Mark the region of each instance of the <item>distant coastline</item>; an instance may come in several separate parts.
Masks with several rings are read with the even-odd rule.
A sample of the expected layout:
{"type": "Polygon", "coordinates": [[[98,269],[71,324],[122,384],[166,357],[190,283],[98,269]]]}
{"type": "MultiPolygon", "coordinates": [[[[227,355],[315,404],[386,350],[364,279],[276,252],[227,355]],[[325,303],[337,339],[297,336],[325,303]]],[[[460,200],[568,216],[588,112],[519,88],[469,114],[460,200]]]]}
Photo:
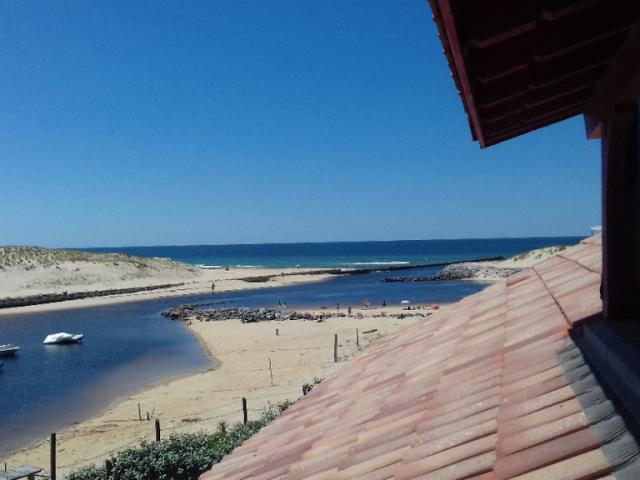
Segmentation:
{"type": "Polygon", "coordinates": [[[214,289],[219,292],[281,286],[325,280],[336,275],[350,275],[374,272],[391,272],[448,265],[459,262],[481,262],[494,261],[537,248],[576,243],[580,237],[550,237],[540,238],[433,241],[362,242],[341,242],[309,244],[266,244],[177,247],[125,247],[117,249],[95,249],[80,251],[26,247],[0,247],[0,315],[103,305],[161,298],[206,294],[214,289]],[[286,267],[266,268],[264,265],[286,265],[286,267]],[[301,265],[323,265],[319,267],[305,267],[301,265]]]}
{"type": "Polygon", "coordinates": [[[278,268],[330,268],[379,268],[390,266],[441,264],[500,256],[505,258],[535,249],[557,245],[574,245],[586,236],[537,237],[481,239],[371,241],[353,242],[319,242],[216,245],[168,246],[136,246],[85,248],[80,250],[95,253],[121,253],[149,258],[167,258],[194,266],[203,265],[206,269],[278,268]]]}

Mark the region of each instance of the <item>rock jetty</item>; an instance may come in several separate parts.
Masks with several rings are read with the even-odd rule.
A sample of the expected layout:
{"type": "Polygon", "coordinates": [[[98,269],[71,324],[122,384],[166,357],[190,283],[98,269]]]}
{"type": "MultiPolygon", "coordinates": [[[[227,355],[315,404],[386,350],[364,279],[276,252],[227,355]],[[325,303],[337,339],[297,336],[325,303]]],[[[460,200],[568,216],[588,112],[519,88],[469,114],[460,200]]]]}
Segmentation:
{"type": "Polygon", "coordinates": [[[128,288],[101,290],[78,292],[66,292],[15,297],[0,298],[0,309],[60,302],[71,300],[131,293],[178,287],[184,285],[184,283],[178,283],[174,284],[167,284],[128,288]]]}
{"type": "MultiPolygon", "coordinates": [[[[315,313],[290,310],[267,308],[232,308],[210,309],[199,309],[208,304],[184,304],[161,313],[162,315],[174,320],[211,321],[221,321],[235,319],[239,319],[244,323],[251,323],[265,321],[302,320],[315,321],[322,321],[331,318],[343,318],[349,316],[343,312],[325,312],[315,313]]],[[[423,318],[432,314],[414,312],[410,313],[388,314],[382,312],[371,316],[378,317],[404,318],[418,316],[423,318]]],[[[359,312],[350,316],[362,319],[363,314],[359,312]]]]}
{"type": "Polygon", "coordinates": [[[464,263],[452,264],[445,267],[436,275],[424,277],[388,277],[383,280],[386,282],[414,282],[445,281],[475,279],[481,280],[484,279],[494,279],[505,278],[521,271],[521,268],[498,267],[498,266],[479,263],[468,263],[464,263]]]}

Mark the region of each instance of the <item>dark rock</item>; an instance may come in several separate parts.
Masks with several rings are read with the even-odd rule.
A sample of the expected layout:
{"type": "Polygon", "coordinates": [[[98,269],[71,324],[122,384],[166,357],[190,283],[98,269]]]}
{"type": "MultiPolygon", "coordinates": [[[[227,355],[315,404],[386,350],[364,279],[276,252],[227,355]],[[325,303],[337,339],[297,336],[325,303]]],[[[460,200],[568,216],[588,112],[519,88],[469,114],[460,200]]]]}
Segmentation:
{"type": "Polygon", "coordinates": [[[132,293],[177,287],[185,284],[183,283],[167,284],[128,288],[90,291],[80,292],[65,292],[49,294],[45,294],[17,297],[0,298],[0,309],[33,305],[62,302],[64,301],[113,295],[132,293]]]}

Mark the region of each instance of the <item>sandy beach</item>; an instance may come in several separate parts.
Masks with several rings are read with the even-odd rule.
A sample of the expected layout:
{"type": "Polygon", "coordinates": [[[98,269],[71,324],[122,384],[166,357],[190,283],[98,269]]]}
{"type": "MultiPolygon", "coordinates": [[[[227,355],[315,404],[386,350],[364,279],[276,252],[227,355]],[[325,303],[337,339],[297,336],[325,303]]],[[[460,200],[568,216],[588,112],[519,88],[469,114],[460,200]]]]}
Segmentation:
{"type": "Polygon", "coordinates": [[[183,284],[175,287],[71,300],[61,302],[0,309],[0,316],[21,313],[30,313],[86,307],[102,306],[112,304],[210,293],[214,283],[216,292],[222,292],[284,286],[325,280],[331,278],[331,274],[320,273],[308,274],[311,270],[316,273],[319,269],[286,268],[278,269],[252,268],[202,269],[188,265],[161,259],[142,259],[138,257],[130,257],[116,261],[109,255],[92,255],[91,260],[79,259],[56,259],[50,263],[31,253],[22,256],[28,258],[19,263],[15,262],[0,269],[0,298],[39,295],[43,294],[145,287],[166,284],[183,284]],[[268,282],[247,282],[241,279],[256,276],[271,276],[268,282]]]}
{"type": "MultiPolygon", "coordinates": [[[[208,370],[153,387],[120,400],[100,414],[58,433],[58,463],[60,476],[81,465],[102,462],[110,454],[145,439],[154,439],[154,421],[146,421],[146,411],[160,419],[163,435],[214,429],[221,420],[234,422],[242,420],[241,397],[247,397],[250,417],[255,416],[270,402],[279,402],[287,399],[294,400],[300,397],[302,385],[318,377],[326,378],[373,342],[384,336],[416,321],[429,321],[418,317],[396,318],[379,314],[416,313],[429,314],[426,310],[403,311],[399,306],[369,310],[356,310],[353,317],[329,319],[323,322],[294,320],[243,324],[238,320],[192,323],[189,327],[218,362],[208,370]],[[334,333],[339,335],[339,363],[333,361],[334,333]],[[144,421],[138,421],[138,404],[140,404],[144,421]],[[269,358],[273,369],[273,386],[269,369],[269,358]],[[356,346],[356,328],[359,332],[360,346],[356,346]]],[[[43,440],[5,460],[10,467],[25,464],[47,466],[49,462],[49,441],[43,440]]]]}

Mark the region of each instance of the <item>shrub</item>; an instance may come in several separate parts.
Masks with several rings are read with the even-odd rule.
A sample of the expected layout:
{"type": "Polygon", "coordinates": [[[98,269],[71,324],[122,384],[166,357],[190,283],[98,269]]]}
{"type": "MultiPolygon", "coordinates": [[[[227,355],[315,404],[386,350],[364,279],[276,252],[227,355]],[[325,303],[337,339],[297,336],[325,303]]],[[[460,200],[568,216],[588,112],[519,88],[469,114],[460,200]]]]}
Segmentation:
{"type": "Polygon", "coordinates": [[[293,402],[287,401],[276,405],[270,405],[263,412],[259,420],[251,421],[246,424],[237,423],[231,427],[221,421],[214,433],[176,434],[157,443],[143,442],[137,447],[124,449],[111,458],[112,469],[108,476],[105,466],[93,466],[83,467],[71,473],[66,479],[71,480],[195,480],[237,447],[288,408],[293,402]]]}
{"type": "Polygon", "coordinates": [[[307,396],[306,395],[311,392],[315,385],[320,384],[323,380],[323,378],[314,377],[313,382],[314,383],[304,383],[302,387],[303,395],[307,396]]]}

